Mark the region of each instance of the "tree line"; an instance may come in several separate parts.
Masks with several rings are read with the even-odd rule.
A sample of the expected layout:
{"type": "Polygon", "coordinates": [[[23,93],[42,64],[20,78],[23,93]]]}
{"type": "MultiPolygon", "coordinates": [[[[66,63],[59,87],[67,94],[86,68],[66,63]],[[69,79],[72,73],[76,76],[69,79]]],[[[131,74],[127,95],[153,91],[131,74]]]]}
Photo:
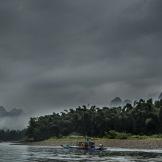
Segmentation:
{"type": "Polygon", "coordinates": [[[0,141],[16,141],[24,138],[26,133],[26,130],[0,130],[0,141]]]}
{"type": "Polygon", "coordinates": [[[102,108],[94,106],[88,107],[84,105],[78,107],[74,109],[70,109],[60,113],[55,113],[48,115],[32,118],[30,119],[28,127],[26,131],[26,136],[27,134],[28,139],[37,141],[46,139],[54,136],[58,137],[65,136],[72,134],[84,135],[96,137],[102,137],[107,135],[109,131],[113,130],[115,131],[128,133],[135,134],[146,135],[157,134],[162,133],[162,100],[160,100],[153,102],[152,99],[146,100],[140,99],[139,101],[135,101],[133,105],[131,104],[127,104],[123,107],[111,107],[113,108],[106,107],[102,107],[102,108]]]}

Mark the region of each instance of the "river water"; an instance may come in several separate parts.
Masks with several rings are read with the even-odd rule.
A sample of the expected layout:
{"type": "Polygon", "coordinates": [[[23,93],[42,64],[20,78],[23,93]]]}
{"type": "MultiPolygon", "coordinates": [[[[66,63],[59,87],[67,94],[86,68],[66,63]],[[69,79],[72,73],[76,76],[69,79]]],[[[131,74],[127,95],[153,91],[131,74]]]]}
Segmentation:
{"type": "Polygon", "coordinates": [[[9,143],[0,143],[0,162],[162,162],[162,150],[143,150],[131,149],[111,148],[106,148],[108,149],[102,152],[83,152],[71,150],[66,150],[59,147],[52,147],[34,146],[20,145],[16,145],[9,143]]]}

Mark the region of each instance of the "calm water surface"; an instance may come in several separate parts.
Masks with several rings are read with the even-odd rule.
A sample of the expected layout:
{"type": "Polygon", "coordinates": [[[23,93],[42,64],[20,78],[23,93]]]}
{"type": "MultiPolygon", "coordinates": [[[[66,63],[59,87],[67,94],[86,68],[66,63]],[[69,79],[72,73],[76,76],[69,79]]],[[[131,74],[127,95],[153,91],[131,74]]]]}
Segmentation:
{"type": "Polygon", "coordinates": [[[34,146],[16,145],[9,143],[0,143],[0,162],[162,162],[162,150],[139,150],[133,149],[107,148],[107,150],[103,152],[82,152],[71,150],[67,150],[57,147],[46,147],[34,146]]]}

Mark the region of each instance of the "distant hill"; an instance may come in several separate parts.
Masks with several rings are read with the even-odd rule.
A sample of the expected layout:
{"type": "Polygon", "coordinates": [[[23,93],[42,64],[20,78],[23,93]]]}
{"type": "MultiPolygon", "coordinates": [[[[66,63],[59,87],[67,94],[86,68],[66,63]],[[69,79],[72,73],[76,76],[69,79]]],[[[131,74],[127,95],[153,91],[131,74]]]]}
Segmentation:
{"type": "Polygon", "coordinates": [[[159,100],[161,100],[162,98],[162,92],[159,96],[159,100]]]}
{"type": "Polygon", "coordinates": [[[7,114],[7,112],[3,106],[0,106],[0,118],[2,116],[6,116],[7,114]]]}
{"type": "Polygon", "coordinates": [[[8,111],[2,106],[0,106],[0,117],[8,117],[19,116],[23,114],[23,113],[22,109],[19,109],[15,108],[10,111],[8,111]]]}
{"type": "Polygon", "coordinates": [[[132,104],[132,101],[128,99],[127,99],[123,101],[123,105],[125,106],[127,104],[132,104]]]}
{"type": "Polygon", "coordinates": [[[120,97],[116,97],[112,100],[111,101],[111,106],[116,107],[117,106],[121,106],[122,105],[122,101],[120,97]]]}

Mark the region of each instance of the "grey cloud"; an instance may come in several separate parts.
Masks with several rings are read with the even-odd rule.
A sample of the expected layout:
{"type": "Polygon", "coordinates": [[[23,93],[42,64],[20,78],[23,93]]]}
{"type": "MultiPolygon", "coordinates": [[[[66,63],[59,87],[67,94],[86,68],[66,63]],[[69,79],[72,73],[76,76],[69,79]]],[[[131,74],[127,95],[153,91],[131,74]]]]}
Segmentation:
{"type": "Polygon", "coordinates": [[[64,109],[69,106],[89,103],[94,104],[104,105],[108,104],[110,99],[119,96],[132,99],[140,97],[155,96],[159,94],[161,90],[161,80],[162,78],[160,69],[162,68],[161,61],[162,58],[161,53],[162,49],[161,45],[162,39],[161,7],[162,3],[161,0],[136,0],[132,1],[128,0],[82,0],[78,1],[70,0],[50,0],[46,1],[42,0],[13,0],[12,2],[8,1],[0,1],[0,20],[1,24],[0,29],[0,99],[1,105],[12,107],[22,107],[28,112],[39,112],[59,111],[59,108],[64,109]]]}

